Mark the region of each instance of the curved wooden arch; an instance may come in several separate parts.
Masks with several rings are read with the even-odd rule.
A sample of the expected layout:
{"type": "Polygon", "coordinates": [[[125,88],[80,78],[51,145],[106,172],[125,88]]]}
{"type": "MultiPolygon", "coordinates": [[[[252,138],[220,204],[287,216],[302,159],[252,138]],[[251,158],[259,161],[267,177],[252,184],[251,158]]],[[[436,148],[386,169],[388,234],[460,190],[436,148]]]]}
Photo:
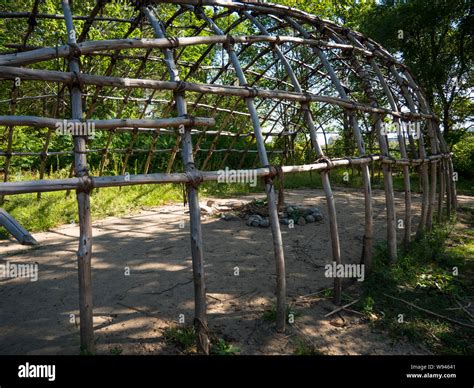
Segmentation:
{"type": "MultiPolygon", "coordinates": [[[[8,114],[0,117],[0,124],[6,127],[6,147],[0,153],[5,162],[4,183],[0,183],[0,198],[18,193],[76,190],[80,222],[79,269],[81,346],[91,353],[93,349],[91,266],[92,236],[89,197],[91,188],[124,186],[137,184],[186,183],[190,211],[192,260],[195,289],[195,325],[200,353],[209,354],[203,248],[199,200],[199,183],[218,179],[217,171],[204,171],[214,164],[212,155],[223,154],[220,167],[224,168],[231,154],[239,155],[238,168],[250,168],[265,181],[274,249],[276,281],[277,331],[284,331],[286,320],[286,283],[284,251],[273,184],[278,169],[271,165],[274,154],[286,162],[287,149],[267,149],[270,139],[290,139],[297,134],[304,134],[304,152],[318,159],[308,164],[280,167],[283,173],[320,171],[327,205],[333,262],[342,263],[335,201],[329,177],[331,169],[350,166],[360,168],[364,183],[365,217],[362,262],[371,267],[373,235],[372,197],[369,164],[382,163],[387,213],[387,236],[389,260],[396,260],[398,246],[392,170],[399,166],[403,171],[405,202],[403,244],[407,248],[412,237],[412,217],[410,167],[418,168],[422,179],[423,197],[418,236],[433,227],[435,211],[441,221],[445,205],[448,217],[456,208],[456,193],[451,156],[435,116],[409,70],[376,42],[354,31],[293,8],[258,2],[238,2],[227,0],[138,0],[129,20],[107,15],[105,0],[98,0],[88,15],[74,15],[67,0],[62,0],[62,15],[41,13],[41,1],[35,0],[32,11],[0,13],[3,18],[22,20],[65,20],[67,43],[52,47],[33,47],[28,45],[36,31],[33,23],[29,23],[21,42],[8,45],[9,52],[0,55],[0,78],[9,85],[10,97],[0,102],[8,105],[8,114]],[[73,136],[74,150],[48,151],[56,123],[66,115],[65,103],[71,110],[70,121],[95,123],[96,128],[109,131],[104,147],[87,147],[86,136],[73,136]],[[317,138],[318,129],[347,120],[358,152],[344,159],[330,159],[317,138]],[[40,180],[27,182],[7,182],[12,158],[40,157],[40,180]],[[400,131],[396,144],[401,159],[394,159],[387,137],[380,131],[387,116],[397,123],[422,122],[420,136],[415,139],[410,132],[400,131]],[[48,128],[41,152],[14,150],[13,133],[23,128],[48,128]],[[43,180],[47,159],[50,155],[67,155],[73,158],[70,178],[61,180],[43,180]],[[119,39],[86,40],[96,22],[125,24],[125,35],[119,39]],[[40,96],[22,96],[20,88],[9,82],[19,79],[49,86],[40,96]],[[103,176],[109,153],[118,153],[122,159],[122,176],[103,176]],[[144,173],[124,178],[128,163],[135,153],[144,155],[144,173]],[[54,104],[49,114],[32,112],[25,116],[19,114],[29,102],[34,112],[36,100],[54,104]],[[99,176],[91,176],[87,164],[87,155],[100,154],[99,176]],[[121,150],[113,146],[114,137],[124,133],[131,134],[129,147],[121,150]],[[100,104],[116,104],[117,118],[100,117],[100,104]],[[50,62],[62,58],[68,66],[68,71],[44,69],[50,62]],[[157,156],[166,162],[166,172],[152,172],[157,156]],[[105,56],[111,61],[99,71],[94,71],[93,64],[105,56]],[[167,19],[157,19],[156,6],[168,7],[167,19]],[[137,63],[132,79],[121,61],[137,63]],[[123,117],[130,102],[134,103],[134,117],[123,117]],[[74,20],[85,21],[76,40],[74,20]],[[368,150],[374,143],[378,154],[368,155],[365,140],[370,139],[368,150]],[[140,147],[139,136],[147,136],[149,147],[140,147]],[[181,25],[187,16],[197,24],[185,27],[181,25]],[[170,32],[185,30],[188,36],[172,36],[170,32]],[[187,50],[197,50],[198,54],[188,61],[187,50]],[[227,63],[217,63],[219,50],[227,63]],[[285,131],[285,124],[297,129],[290,134],[285,131]],[[212,15],[205,12],[206,7],[216,8],[212,15]],[[52,92],[51,83],[58,86],[58,92],[52,92]],[[175,166],[183,166],[181,172],[174,172],[175,166]],[[138,31],[142,37],[129,38],[138,31]],[[221,142],[224,138],[232,139],[226,144],[221,142]],[[354,91],[365,96],[360,100],[354,91]]],[[[334,301],[340,304],[342,288],[341,279],[334,278],[334,301]]]]}

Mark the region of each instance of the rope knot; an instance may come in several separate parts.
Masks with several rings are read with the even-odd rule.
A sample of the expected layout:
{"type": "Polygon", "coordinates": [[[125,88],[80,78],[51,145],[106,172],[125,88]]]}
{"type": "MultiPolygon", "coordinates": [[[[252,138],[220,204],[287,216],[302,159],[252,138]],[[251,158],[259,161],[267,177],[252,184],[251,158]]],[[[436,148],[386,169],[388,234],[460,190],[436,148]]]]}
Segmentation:
{"type": "Polygon", "coordinates": [[[254,98],[258,96],[258,89],[254,87],[252,87],[248,84],[247,83],[242,85],[248,92],[249,94],[248,98],[254,98]]]}
{"type": "Polygon", "coordinates": [[[70,48],[69,56],[70,58],[79,59],[82,54],[80,47],[76,42],[68,42],[67,44],[70,48]]]}
{"type": "Polygon", "coordinates": [[[196,120],[195,116],[189,115],[190,114],[186,114],[182,116],[182,117],[188,120],[189,120],[189,124],[185,125],[191,127],[195,127],[196,125],[196,120]]]}
{"type": "Polygon", "coordinates": [[[316,161],[316,163],[326,163],[327,167],[325,170],[329,170],[333,168],[334,167],[334,163],[331,160],[331,159],[324,155],[322,156],[320,156],[316,161]]]}
{"type": "Polygon", "coordinates": [[[233,51],[234,49],[235,42],[235,38],[230,34],[228,34],[227,33],[225,42],[223,44],[224,48],[228,51],[233,51]]]}
{"type": "Polygon", "coordinates": [[[73,74],[73,78],[71,84],[73,86],[77,86],[82,93],[84,88],[84,83],[83,79],[78,71],[73,71],[72,74],[73,74]]]}
{"type": "Polygon", "coordinates": [[[87,174],[87,170],[85,175],[79,178],[81,179],[80,184],[77,190],[77,192],[80,192],[89,193],[93,190],[94,186],[94,184],[92,178],[87,174]]]}
{"type": "Polygon", "coordinates": [[[195,167],[194,163],[187,163],[185,167],[185,174],[188,179],[187,183],[185,184],[189,187],[190,186],[196,189],[198,189],[199,185],[204,181],[203,176],[201,172],[195,168],[195,167]]]}
{"type": "Polygon", "coordinates": [[[175,94],[180,94],[186,91],[186,86],[187,88],[186,82],[179,80],[181,81],[177,81],[177,84],[175,90],[174,89],[175,94]]]}

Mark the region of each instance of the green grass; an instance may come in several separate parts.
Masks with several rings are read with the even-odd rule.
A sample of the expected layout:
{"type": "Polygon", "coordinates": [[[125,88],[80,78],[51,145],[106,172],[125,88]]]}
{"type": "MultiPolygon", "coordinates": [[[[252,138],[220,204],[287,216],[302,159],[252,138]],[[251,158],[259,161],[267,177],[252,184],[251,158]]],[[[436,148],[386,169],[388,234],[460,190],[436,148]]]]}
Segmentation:
{"type": "Polygon", "coordinates": [[[239,353],[240,353],[241,349],[230,344],[223,339],[221,338],[216,338],[218,339],[211,340],[211,348],[210,353],[213,355],[235,355],[239,353]]]}
{"type": "Polygon", "coordinates": [[[301,339],[298,339],[296,343],[296,347],[293,353],[294,355],[305,356],[311,356],[324,355],[324,353],[315,348],[314,344],[309,344],[305,341],[301,339]]]}
{"type": "MultiPolygon", "coordinates": [[[[100,219],[111,216],[121,216],[133,214],[145,209],[173,202],[183,202],[183,186],[176,184],[165,184],[161,185],[140,185],[134,186],[94,189],[91,194],[91,212],[93,219],[100,219]]],[[[73,190],[67,197],[65,190],[56,192],[42,193],[41,198],[37,199],[37,193],[6,196],[2,207],[31,232],[40,232],[64,224],[69,224],[78,221],[76,196],[73,190]]],[[[225,184],[214,182],[207,182],[201,185],[201,196],[215,196],[228,197],[245,194],[252,191],[263,193],[263,186],[253,188],[244,184],[225,184]]],[[[38,179],[38,173],[25,173],[20,176],[13,176],[12,181],[22,181],[38,179]]],[[[50,175],[49,179],[67,178],[67,171],[60,171],[50,175]]],[[[0,227],[0,238],[7,238],[6,230],[0,227]]]]}
{"type": "MultiPolygon", "coordinates": [[[[69,197],[65,197],[65,192],[52,192],[50,193],[43,193],[41,199],[37,200],[36,194],[25,194],[7,197],[2,207],[7,211],[27,229],[31,232],[43,231],[64,224],[78,222],[76,195],[72,191],[69,197]]],[[[98,190],[94,190],[91,196],[91,212],[93,219],[99,219],[111,216],[117,216],[128,215],[143,209],[164,204],[182,198],[179,187],[170,185],[146,185],[142,186],[132,186],[120,188],[105,188],[98,190]]],[[[6,232],[0,228],[0,235],[5,236],[6,232]]]]}
{"type": "MultiPolygon", "coordinates": [[[[164,184],[162,185],[140,185],[134,186],[94,189],[91,194],[91,212],[93,219],[101,219],[111,216],[121,216],[133,214],[145,209],[154,207],[173,202],[183,202],[183,185],[164,184]]],[[[37,193],[6,196],[2,207],[24,226],[30,232],[44,231],[60,225],[78,222],[77,207],[75,192],[73,190],[67,197],[65,191],[42,193],[41,198],[37,199],[37,193]]],[[[247,194],[251,191],[263,193],[263,186],[253,188],[244,184],[225,184],[214,182],[207,182],[201,185],[201,196],[211,196],[228,197],[247,194]]],[[[38,179],[37,174],[31,173],[20,176],[13,176],[13,180],[29,180],[38,179]]],[[[67,171],[61,171],[51,175],[48,179],[57,179],[67,177],[67,171]]],[[[0,238],[7,238],[7,233],[5,229],[0,227],[0,238]]]]}
{"type": "Polygon", "coordinates": [[[423,345],[437,354],[454,354],[459,355],[474,354],[473,329],[455,324],[444,319],[438,318],[386,296],[390,295],[404,300],[431,311],[456,320],[472,324],[469,317],[456,302],[466,305],[474,293],[474,234],[472,230],[474,223],[473,210],[466,211],[461,208],[457,219],[470,226],[470,230],[462,227],[458,224],[450,224],[436,229],[413,243],[407,252],[401,252],[397,264],[390,266],[386,260],[386,248],[379,245],[374,258],[374,267],[372,275],[364,282],[364,297],[358,305],[359,310],[365,313],[374,325],[387,329],[394,343],[404,338],[423,345]],[[455,266],[458,270],[457,276],[452,272],[455,266]],[[400,314],[403,314],[403,323],[399,322],[400,314]]]}
{"type": "Polygon", "coordinates": [[[119,346],[117,346],[110,349],[110,354],[113,355],[121,355],[123,351],[123,349],[119,346]]]}
{"type": "MultiPolygon", "coordinates": [[[[187,354],[195,353],[196,349],[197,335],[193,326],[178,326],[176,327],[170,327],[165,329],[163,333],[166,344],[175,346],[187,354]]],[[[220,338],[211,333],[210,336],[210,354],[215,355],[234,355],[240,353],[241,349],[230,344],[222,338],[220,338]]]]}
{"type": "Polygon", "coordinates": [[[197,336],[194,327],[190,326],[180,326],[176,327],[171,327],[167,328],[163,331],[164,339],[167,344],[177,346],[181,350],[185,352],[189,352],[195,349],[197,336]]]}
{"type": "MultiPolygon", "coordinates": [[[[133,214],[145,209],[150,208],[172,202],[183,202],[183,185],[164,184],[164,185],[151,185],[131,186],[119,188],[103,188],[99,190],[94,190],[91,195],[91,211],[93,219],[100,219],[110,216],[120,216],[133,214]]],[[[78,221],[76,200],[74,190],[67,198],[64,191],[42,193],[41,199],[37,199],[37,193],[7,196],[2,207],[23,225],[29,232],[37,232],[78,221]]],[[[206,182],[201,185],[201,196],[212,196],[226,198],[253,193],[265,193],[261,179],[254,188],[246,184],[226,184],[214,182],[206,182]]],[[[310,188],[322,188],[320,173],[304,172],[285,176],[285,189],[310,188]]],[[[362,179],[357,170],[353,172],[349,169],[338,169],[331,172],[331,182],[334,187],[343,187],[362,188],[362,179]],[[349,182],[344,181],[344,172],[349,172],[349,182]]],[[[468,181],[461,179],[458,183],[458,194],[474,194],[474,181],[468,181]]],[[[383,179],[376,171],[372,183],[373,189],[383,189],[383,179]]],[[[12,176],[13,180],[29,180],[38,179],[37,173],[25,173],[20,176],[12,176]]],[[[403,190],[403,177],[399,174],[394,174],[394,190],[403,190]]],[[[48,179],[67,178],[68,171],[62,170],[52,174],[48,179]]],[[[418,178],[414,175],[412,179],[412,189],[415,193],[419,187],[418,178]]],[[[0,226],[0,238],[7,238],[7,232],[0,226]]],[[[274,184],[278,189],[278,179],[274,184]]]]}
{"type": "MultiPolygon", "coordinates": [[[[363,181],[361,176],[359,170],[355,170],[340,168],[331,171],[330,175],[331,185],[334,187],[342,187],[363,189],[363,181]],[[344,179],[348,176],[348,180],[344,179]]],[[[322,189],[321,177],[319,172],[304,172],[295,174],[287,174],[285,177],[285,188],[291,189],[306,188],[311,188],[322,189]]],[[[467,195],[474,196],[474,179],[460,176],[456,183],[457,193],[461,195],[467,195]]],[[[398,170],[393,170],[393,181],[394,191],[404,192],[404,181],[403,174],[398,170]]],[[[384,190],[383,175],[376,169],[371,180],[372,189],[384,190]]],[[[419,176],[415,173],[410,174],[411,190],[414,193],[421,193],[419,176]]],[[[278,181],[276,185],[278,188],[278,181]]]]}
{"type": "MultiPolygon", "coordinates": [[[[264,311],[262,318],[265,322],[276,322],[277,313],[276,309],[276,305],[272,305],[269,309],[264,311]]],[[[287,323],[292,323],[288,321],[290,320],[290,316],[291,314],[293,318],[296,322],[296,318],[301,315],[300,314],[294,311],[291,306],[287,306],[286,309],[286,317],[287,323]]]]}
{"type": "Polygon", "coordinates": [[[456,183],[456,186],[457,194],[462,195],[474,196],[474,178],[459,177],[459,179],[456,183]]]}

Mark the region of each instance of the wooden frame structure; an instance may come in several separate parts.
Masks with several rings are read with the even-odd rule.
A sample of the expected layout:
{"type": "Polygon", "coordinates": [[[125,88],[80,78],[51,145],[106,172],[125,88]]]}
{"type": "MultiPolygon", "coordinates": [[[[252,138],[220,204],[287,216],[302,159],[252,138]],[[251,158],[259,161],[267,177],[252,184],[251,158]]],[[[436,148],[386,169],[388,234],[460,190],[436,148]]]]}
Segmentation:
{"type": "MultiPolygon", "coordinates": [[[[412,234],[410,167],[420,173],[423,198],[418,234],[432,227],[435,209],[439,220],[455,212],[456,196],[451,155],[439,127],[439,123],[409,70],[374,41],[356,32],[296,9],[261,2],[220,0],[139,0],[128,3],[127,18],[107,14],[112,0],[85,1],[76,9],[89,9],[89,14],[77,14],[68,0],[63,0],[56,14],[42,13],[40,0],[35,0],[33,9],[0,12],[0,18],[25,24],[26,32],[20,42],[6,45],[0,55],[0,78],[4,84],[13,82],[10,98],[0,101],[0,126],[5,128],[5,143],[2,150],[4,182],[0,184],[0,198],[6,195],[76,189],[79,215],[80,239],[78,253],[81,348],[94,352],[91,263],[92,241],[90,194],[93,188],[147,184],[186,183],[191,225],[191,246],[195,292],[195,321],[199,352],[209,354],[203,248],[199,201],[199,183],[216,180],[219,173],[211,167],[251,168],[265,181],[275,258],[277,314],[277,331],[285,331],[286,285],[284,251],[272,178],[279,174],[312,171],[320,172],[327,202],[333,261],[341,263],[336,206],[330,183],[330,170],[345,166],[358,166],[363,177],[365,209],[362,261],[370,268],[372,257],[373,231],[372,199],[369,166],[374,163],[382,163],[386,201],[389,260],[397,260],[397,233],[392,174],[395,167],[400,165],[404,180],[405,198],[403,244],[408,247],[412,234]],[[93,123],[96,130],[108,132],[104,148],[90,148],[94,141],[83,135],[73,135],[73,149],[49,150],[58,119],[78,123],[93,123]],[[355,144],[355,151],[344,158],[329,158],[317,135],[342,118],[355,144]],[[9,182],[12,158],[35,157],[40,159],[40,180],[9,182]],[[65,24],[63,43],[27,46],[37,27],[43,20],[65,24]],[[24,128],[47,128],[42,149],[38,152],[14,149],[14,133],[24,128]],[[70,178],[44,179],[48,157],[73,156],[70,178]],[[296,135],[306,140],[305,163],[287,166],[296,135]],[[23,84],[57,85],[57,91],[38,96],[23,95],[18,80],[23,84]],[[93,29],[110,35],[114,25],[128,25],[124,38],[87,40],[93,29]],[[123,155],[122,175],[103,175],[111,154],[123,155]],[[125,174],[130,158],[140,153],[145,154],[143,174],[125,174]],[[382,129],[389,118],[399,129],[394,151],[382,129]],[[105,117],[98,106],[111,102],[122,102],[116,118],[105,117]],[[92,176],[88,169],[88,155],[101,155],[99,174],[92,176]],[[150,172],[157,156],[166,158],[166,172],[150,172]],[[113,140],[124,135],[130,136],[129,148],[113,148],[113,140]],[[132,77],[120,63],[128,61],[140,64],[132,77]],[[416,123],[419,127],[418,137],[403,129],[402,123],[416,123]],[[149,148],[134,148],[139,136],[150,136],[149,148]],[[199,60],[190,63],[185,59],[191,50],[200,52],[199,60]],[[32,115],[38,109],[29,105],[34,100],[43,102],[43,113],[32,115]],[[271,139],[282,141],[287,146],[267,149],[271,139]],[[96,73],[97,63],[105,58],[110,64],[96,73]],[[135,117],[126,117],[128,104],[134,104],[135,117]],[[161,138],[167,138],[169,147],[160,149],[158,145],[161,138]],[[225,153],[218,166],[212,160],[219,153],[225,153]],[[367,149],[371,137],[379,144],[367,149]],[[51,65],[62,61],[68,66],[63,68],[51,65]],[[249,163],[252,152],[258,157],[249,163]],[[238,31],[252,31],[247,36],[238,31]],[[276,159],[281,167],[271,165],[276,159]]],[[[341,301],[341,282],[335,278],[335,303],[341,301]]]]}

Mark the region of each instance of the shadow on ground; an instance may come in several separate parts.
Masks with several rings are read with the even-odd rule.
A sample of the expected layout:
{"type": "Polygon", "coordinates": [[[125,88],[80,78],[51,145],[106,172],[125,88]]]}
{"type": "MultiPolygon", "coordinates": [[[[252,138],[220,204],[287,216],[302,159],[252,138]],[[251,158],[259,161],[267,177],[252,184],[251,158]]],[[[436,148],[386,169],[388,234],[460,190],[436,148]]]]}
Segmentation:
{"type": "MultiPolygon", "coordinates": [[[[292,354],[300,338],[312,341],[321,352],[328,354],[409,354],[421,352],[409,344],[392,345],[383,333],[375,333],[358,315],[341,325],[336,325],[333,318],[325,318],[324,314],[336,307],[326,298],[317,298],[302,303],[299,297],[331,286],[333,280],[324,277],[324,264],[331,262],[327,217],[322,223],[314,223],[292,229],[282,226],[286,257],[288,296],[297,314],[296,326],[291,326],[286,334],[276,334],[273,323],[262,320],[263,311],[270,309],[275,299],[275,269],[270,228],[250,228],[242,221],[226,221],[210,216],[203,216],[203,228],[209,328],[218,336],[240,348],[242,354],[292,354]],[[239,277],[234,275],[238,266],[239,277]]],[[[188,215],[182,205],[169,205],[121,218],[109,218],[94,223],[93,260],[94,323],[97,354],[118,352],[125,354],[177,354],[180,350],[165,343],[162,330],[177,323],[182,313],[186,324],[191,324],[193,317],[193,292],[188,215]],[[180,221],[184,221],[184,228],[180,228],[180,221]]],[[[40,243],[38,248],[25,248],[12,241],[0,241],[0,263],[39,263],[39,278],[36,283],[25,279],[0,279],[0,354],[77,354],[79,350],[77,263],[76,256],[78,229],[76,225],[67,225],[35,236],[40,243]]],[[[336,197],[342,256],[345,262],[358,262],[361,254],[364,218],[363,192],[351,190],[337,190],[336,197]]],[[[326,216],[325,199],[321,190],[288,190],[286,202],[319,207],[326,216]]],[[[374,191],[375,240],[383,242],[385,235],[385,208],[383,191],[374,191]]],[[[403,218],[403,194],[397,194],[397,217],[403,218]]],[[[419,197],[414,197],[414,213],[419,215],[419,197]]],[[[232,201],[248,201],[255,197],[247,196],[232,201]]],[[[215,200],[223,204],[228,200],[215,200]]],[[[414,226],[419,221],[415,215],[414,226]]]]}

